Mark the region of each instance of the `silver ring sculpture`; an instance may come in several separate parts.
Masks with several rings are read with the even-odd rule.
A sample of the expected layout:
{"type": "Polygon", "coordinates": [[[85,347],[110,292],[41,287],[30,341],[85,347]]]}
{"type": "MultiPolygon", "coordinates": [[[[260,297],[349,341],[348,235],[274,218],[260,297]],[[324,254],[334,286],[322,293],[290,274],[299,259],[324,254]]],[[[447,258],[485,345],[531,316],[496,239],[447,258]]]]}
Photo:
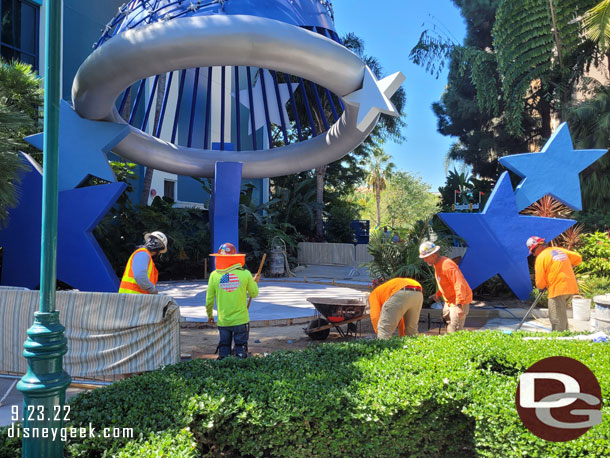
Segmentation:
{"type": "MultiPolygon", "coordinates": [[[[301,172],[339,159],[351,151],[366,139],[378,120],[379,111],[363,120],[359,113],[359,104],[349,100],[365,85],[368,68],[360,58],[343,46],[316,33],[275,20],[245,15],[214,15],[182,18],[152,24],[120,33],[95,50],[80,67],[73,84],[72,97],[76,112],[84,118],[125,124],[114,104],[121,92],[137,81],[158,74],[188,68],[218,66],[258,66],[302,77],[329,89],[343,100],[345,109],[341,117],[323,134],[303,142],[261,151],[223,151],[188,148],[163,141],[131,126],[129,135],[112,150],[128,160],[171,173],[199,177],[213,177],[216,161],[234,161],[243,163],[243,178],[265,178],[301,172]]],[[[394,77],[393,82],[386,83],[383,97],[389,98],[405,77],[394,77]]],[[[380,111],[395,115],[392,110],[380,111]]]]}

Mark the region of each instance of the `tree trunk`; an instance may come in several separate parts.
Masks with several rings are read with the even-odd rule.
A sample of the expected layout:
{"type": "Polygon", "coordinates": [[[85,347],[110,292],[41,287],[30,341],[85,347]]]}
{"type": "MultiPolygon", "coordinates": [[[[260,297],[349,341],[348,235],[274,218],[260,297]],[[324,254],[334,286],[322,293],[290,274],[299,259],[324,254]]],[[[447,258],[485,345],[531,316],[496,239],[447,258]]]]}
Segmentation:
{"type": "Polygon", "coordinates": [[[381,219],[380,218],[380,196],[381,190],[379,185],[376,185],[375,188],[376,202],[377,222],[377,226],[380,226],[381,219]]]}
{"type": "MultiPolygon", "coordinates": [[[[155,113],[153,127],[152,131],[154,136],[156,132],[156,127],[159,121],[160,114],[164,95],[167,75],[165,74],[161,74],[157,86],[157,97],[155,105],[155,113]]],[[[148,204],[148,198],[150,191],[154,169],[148,166],[144,175],[142,192],[140,198],[140,205],[144,206],[148,204]]]]}
{"type": "Polygon", "coordinates": [[[319,240],[324,240],[324,231],[323,224],[322,213],[324,202],[324,180],[328,165],[324,165],[315,169],[316,183],[316,201],[318,205],[316,209],[316,238],[319,240]]]}
{"type": "Polygon", "coordinates": [[[541,98],[539,102],[537,107],[541,117],[541,129],[540,134],[544,141],[550,138],[551,134],[551,110],[550,103],[541,98]]]}

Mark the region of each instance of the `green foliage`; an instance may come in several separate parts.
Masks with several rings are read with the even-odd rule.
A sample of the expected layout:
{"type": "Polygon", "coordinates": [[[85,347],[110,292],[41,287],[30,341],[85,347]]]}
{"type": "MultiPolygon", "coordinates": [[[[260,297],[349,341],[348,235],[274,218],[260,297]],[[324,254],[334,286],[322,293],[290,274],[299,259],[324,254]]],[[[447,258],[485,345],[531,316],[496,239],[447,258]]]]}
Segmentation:
{"type": "Polygon", "coordinates": [[[0,427],[0,458],[21,458],[21,439],[14,437],[12,438],[8,437],[8,431],[9,427],[0,427]]]}
{"type": "Polygon", "coordinates": [[[18,195],[16,186],[20,180],[20,173],[25,169],[23,159],[19,154],[20,142],[19,143],[20,134],[30,123],[26,116],[3,104],[0,99],[0,227],[7,221],[9,210],[17,205],[18,201],[18,195]]]}
{"type": "Polygon", "coordinates": [[[42,94],[41,81],[29,65],[18,62],[9,63],[0,58],[0,227],[6,223],[9,209],[15,207],[18,202],[17,185],[20,179],[20,174],[24,169],[22,159],[18,151],[31,152],[32,148],[23,140],[24,137],[37,132],[38,124],[38,112],[42,102],[42,94]]]}
{"type": "Polygon", "coordinates": [[[610,276],[604,276],[584,275],[580,277],[578,282],[580,294],[587,298],[592,298],[598,295],[602,295],[610,293],[610,276]]]}
{"type": "Polygon", "coordinates": [[[165,233],[169,240],[168,252],[154,260],[159,272],[160,280],[174,280],[192,278],[203,278],[204,258],[210,254],[210,238],[207,212],[198,209],[174,208],[172,200],[156,197],[150,206],[133,206],[124,194],[122,201],[109,212],[95,229],[94,234],[116,273],[121,278],[128,259],[135,249],[144,243],[143,234],[155,230],[159,230],[165,233]]]}
{"type": "Polygon", "coordinates": [[[431,193],[429,185],[423,182],[422,178],[414,175],[407,172],[400,171],[392,174],[387,184],[387,188],[382,194],[383,209],[382,210],[382,224],[387,221],[392,227],[411,228],[417,221],[429,219],[438,212],[438,198],[431,193]]]}
{"type": "Polygon", "coordinates": [[[610,409],[606,402],[602,407],[602,422],[578,439],[567,442],[544,441],[529,433],[520,420],[515,407],[515,393],[520,374],[542,358],[561,355],[579,360],[594,372],[604,394],[610,391],[610,361],[607,357],[607,344],[580,341],[522,340],[528,333],[519,332],[511,335],[488,331],[457,333],[441,337],[396,338],[389,340],[359,341],[313,346],[299,352],[277,352],[265,357],[242,360],[231,358],[222,361],[194,360],[138,376],[78,396],[71,401],[72,426],[117,427],[132,427],[138,440],[91,438],[74,440],[66,444],[67,457],[212,456],[343,457],[387,457],[408,456],[414,458],[467,457],[542,457],[559,458],[602,457],[610,455],[610,409]],[[448,348],[459,349],[448,356],[448,348]]]}
{"type": "Polygon", "coordinates": [[[332,199],[327,204],[325,228],[326,240],[330,243],[353,243],[353,235],[350,227],[350,223],[359,218],[360,207],[357,204],[340,199],[332,199]]]}
{"type": "Polygon", "coordinates": [[[127,443],[126,446],[118,451],[117,458],[129,458],[133,457],[148,458],[156,458],[164,456],[175,458],[195,458],[200,456],[196,449],[197,445],[193,436],[188,428],[184,428],[178,431],[169,430],[158,433],[150,433],[146,439],[143,438],[137,441],[127,443]]]}
{"type": "Polygon", "coordinates": [[[586,45],[582,40],[583,32],[582,25],[578,18],[595,5],[597,0],[503,0],[497,10],[493,34],[499,72],[502,76],[502,90],[505,103],[508,125],[511,131],[518,134],[523,134],[522,120],[526,105],[526,95],[531,91],[533,83],[539,84],[551,102],[555,99],[559,104],[560,110],[565,108],[565,104],[570,98],[575,84],[583,74],[587,60],[591,59],[591,54],[584,52],[586,45]]]}
{"type": "Polygon", "coordinates": [[[426,297],[436,291],[436,286],[433,268],[427,265],[419,256],[419,247],[422,242],[430,239],[433,232],[439,238],[434,242],[445,249],[448,245],[449,237],[446,233],[446,228],[436,222],[433,229],[431,222],[435,220],[419,221],[408,231],[400,242],[394,242],[383,235],[383,231],[379,230],[373,233],[370,239],[368,250],[373,260],[367,264],[371,278],[375,279],[375,283],[380,283],[396,277],[410,277],[421,283],[426,297]]]}
{"type": "Polygon", "coordinates": [[[606,231],[610,230],[610,212],[594,211],[592,212],[579,212],[576,214],[576,218],[584,227],[584,231],[590,232],[599,231],[606,231]]]}
{"type": "Polygon", "coordinates": [[[483,193],[480,200],[481,211],[488,198],[494,185],[493,180],[483,180],[475,179],[466,172],[458,173],[455,169],[448,173],[445,186],[438,188],[441,195],[441,208],[445,211],[453,211],[452,207],[455,201],[458,204],[471,204],[479,203],[479,193],[483,193]],[[456,197],[456,190],[458,193],[456,197]]]}
{"type": "Polygon", "coordinates": [[[610,38],[610,0],[602,0],[590,10],[586,12],[583,22],[587,35],[592,41],[597,42],[602,50],[607,51],[609,45],[608,41],[610,38]]]}
{"type": "MultiPolygon", "coordinates": [[[[587,98],[575,104],[568,109],[568,122],[577,148],[588,149],[607,149],[610,145],[610,88],[601,85],[594,80],[588,80],[589,84],[584,87],[587,98]]],[[[597,217],[610,215],[610,155],[606,154],[580,174],[583,204],[583,208],[586,213],[603,213],[597,217]]],[[[591,222],[595,223],[595,217],[591,222]]]]}
{"type": "Polygon", "coordinates": [[[578,250],[583,258],[583,262],[575,269],[582,274],[587,273],[596,276],[610,276],[610,234],[603,232],[596,232],[591,234],[585,234],[581,236],[581,245],[578,250]]]}

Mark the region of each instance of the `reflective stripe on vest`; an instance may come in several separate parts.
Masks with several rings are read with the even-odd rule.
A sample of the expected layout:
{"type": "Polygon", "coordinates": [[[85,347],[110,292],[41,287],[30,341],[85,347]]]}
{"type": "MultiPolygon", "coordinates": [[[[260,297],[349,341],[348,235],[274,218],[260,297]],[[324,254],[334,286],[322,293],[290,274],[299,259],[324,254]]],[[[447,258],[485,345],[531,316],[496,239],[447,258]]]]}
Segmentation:
{"type": "Polygon", "coordinates": [[[143,251],[149,255],[149,261],[147,274],[150,282],[154,285],[156,285],[158,278],[158,272],[155,266],[150,253],[146,248],[140,248],[131,255],[127,263],[123,277],[120,284],[119,293],[136,294],[150,294],[141,288],[137,283],[132,268],[133,259],[136,254],[143,251]]]}

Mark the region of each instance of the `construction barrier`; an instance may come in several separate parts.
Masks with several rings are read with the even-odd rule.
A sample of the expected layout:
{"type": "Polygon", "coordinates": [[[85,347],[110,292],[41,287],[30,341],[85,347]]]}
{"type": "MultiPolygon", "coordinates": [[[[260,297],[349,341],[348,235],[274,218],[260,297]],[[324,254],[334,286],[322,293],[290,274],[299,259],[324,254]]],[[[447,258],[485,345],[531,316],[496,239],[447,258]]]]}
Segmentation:
{"type": "Polygon", "coordinates": [[[370,261],[370,256],[368,253],[368,244],[361,244],[357,245],[342,243],[324,243],[302,242],[298,244],[298,260],[299,264],[350,266],[359,265],[370,261]]]}
{"type": "MultiPolygon", "coordinates": [[[[160,295],[57,291],[56,308],[59,312],[60,323],[65,327],[65,336],[68,341],[68,351],[64,358],[64,369],[74,377],[87,377],[125,374],[152,370],[180,361],[180,312],[178,306],[171,297],[160,295]]],[[[2,321],[0,336],[0,372],[25,373],[27,369],[26,361],[22,354],[27,330],[34,323],[34,312],[39,310],[39,291],[1,289],[0,294],[0,314],[2,321]]]]}

